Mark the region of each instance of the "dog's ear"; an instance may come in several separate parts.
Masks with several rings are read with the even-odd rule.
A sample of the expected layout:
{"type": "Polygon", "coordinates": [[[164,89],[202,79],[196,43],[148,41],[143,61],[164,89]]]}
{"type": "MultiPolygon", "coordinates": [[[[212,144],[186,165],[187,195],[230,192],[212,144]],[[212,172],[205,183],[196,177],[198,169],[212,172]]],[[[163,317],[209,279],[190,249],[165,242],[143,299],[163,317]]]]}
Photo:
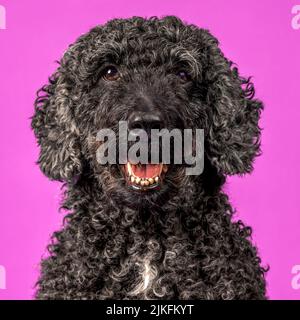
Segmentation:
{"type": "Polygon", "coordinates": [[[77,105],[81,100],[84,92],[86,92],[90,82],[88,79],[94,75],[96,69],[99,65],[99,58],[101,51],[101,26],[97,26],[78,38],[65,52],[56,71],[49,79],[49,83],[42,87],[38,92],[35,102],[35,111],[31,125],[40,146],[40,154],[38,162],[42,170],[50,179],[62,181],[72,182],[82,173],[83,161],[80,139],[79,125],[76,121],[74,114],[77,105]],[[96,47],[99,52],[92,54],[96,47]]]}
{"type": "Polygon", "coordinates": [[[260,129],[258,123],[263,106],[261,102],[254,98],[254,89],[253,85],[249,79],[242,78],[239,74],[238,70],[231,62],[226,59],[218,46],[218,41],[206,31],[202,32],[202,43],[206,44],[203,52],[204,60],[206,60],[203,65],[203,80],[202,82],[206,92],[206,103],[208,110],[208,122],[209,126],[207,131],[205,148],[207,157],[212,164],[221,172],[228,175],[248,173],[252,171],[253,160],[260,152],[260,129]]]}
{"type": "Polygon", "coordinates": [[[72,181],[72,179],[81,173],[82,164],[81,163],[81,153],[78,140],[78,132],[72,116],[72,102],[70,94],[71,90],[70,85],[62,72],[59,68],[50,78],[48,84],[41,88],[38,92],[35,104],[35,112],[31,124],[40,147],[40,154],[38,162],[42,171],[51,179],[62,181],[72,181]]]}

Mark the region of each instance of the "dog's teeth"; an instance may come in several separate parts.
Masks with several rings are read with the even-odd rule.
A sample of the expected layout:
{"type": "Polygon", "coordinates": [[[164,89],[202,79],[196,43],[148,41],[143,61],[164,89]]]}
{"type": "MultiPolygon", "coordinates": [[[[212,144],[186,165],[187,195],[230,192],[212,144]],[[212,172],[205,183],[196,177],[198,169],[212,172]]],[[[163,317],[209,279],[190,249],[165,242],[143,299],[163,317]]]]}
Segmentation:
{"type": "Polygon", "coordinates": [[[150,183],[147,179],[144,181],[144,185],[148,186],[150,183]]]}
{"type": "Polygon", "coordinates": [[[129,162],[127,164],[127,170],[130,177],[132,174],[131,166],[129,162]]]}
{"type": "Polygon", "coordinates": [[[144,186],[145,182],[146,181],[142,180],[140,182],[141,186],[144,186]]]}
{"type": "Polygon", "coordinates": [[[166,173],[168,169],[167,165],[163,165],[163,168],[162,169],[164,173],[166,173]]]}
{"type": "Polygon", "coordinates": [[[155,182],[157,182],[159,181],[159,177],[157,177],[159,176],[155,177],[154,181],[155,179],[155,182]]]}
{"type": "Polygon", "coordinates": [[[135,178],[132,176],[131,175],[130,179],[132,183],[135,182],[135,178]]]}
{"type": "Polygon", "coordinates": [[[153,178],[149,178],[148,180],[150,184],[153,184],[154,183],[154,179],[153,178]]]}
{"type": "Polygon", "coordinates": [[[139,184],[141,180],[141,178],[137,177],[136,176],[135,181],[138,185],[139,184]]]}

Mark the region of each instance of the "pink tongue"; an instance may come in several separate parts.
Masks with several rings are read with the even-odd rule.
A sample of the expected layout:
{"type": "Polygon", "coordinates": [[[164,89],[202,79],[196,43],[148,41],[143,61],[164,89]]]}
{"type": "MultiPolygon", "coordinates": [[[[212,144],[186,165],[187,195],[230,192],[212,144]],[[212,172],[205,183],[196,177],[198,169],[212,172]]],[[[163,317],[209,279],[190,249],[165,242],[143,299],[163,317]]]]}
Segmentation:
{"type": "Polygon", "coordinates": [[[150,178],[158,176],[160,173],[161,165],[159,164],[146,164],[142,165],[132,165],[133,174],[138,177],[143,178],[150,178]]]}

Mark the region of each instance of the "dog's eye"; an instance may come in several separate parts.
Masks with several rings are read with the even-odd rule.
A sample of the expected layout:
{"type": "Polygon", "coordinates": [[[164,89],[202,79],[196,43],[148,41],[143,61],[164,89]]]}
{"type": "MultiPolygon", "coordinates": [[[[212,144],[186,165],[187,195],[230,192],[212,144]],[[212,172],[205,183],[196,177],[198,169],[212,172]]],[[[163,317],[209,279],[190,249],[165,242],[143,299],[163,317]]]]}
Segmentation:
{"type": "Polygon", "coordinates": [[[120,74],[116,67],[112,66],[106,67],[102,74],[102,77],[106,80],[111,81],[115,81],[119,79],[120,78],[120,74]]]}
{"type": "Polygon", "coordinates": [[[176,75],[183,81],[186,82],[190,80],[190,76],[186,71],[180,70],[182,71],[178,71],[176,75]]]}

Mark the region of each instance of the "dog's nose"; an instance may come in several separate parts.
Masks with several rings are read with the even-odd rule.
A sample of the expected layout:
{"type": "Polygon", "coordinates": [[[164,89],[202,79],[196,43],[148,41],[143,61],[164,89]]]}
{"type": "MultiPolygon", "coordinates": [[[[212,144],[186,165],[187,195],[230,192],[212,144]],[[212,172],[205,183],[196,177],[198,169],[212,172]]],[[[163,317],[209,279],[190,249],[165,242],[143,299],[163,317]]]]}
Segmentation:
{"type": "Polygon", "coordinates": [[[142,129],[146,131],[146,132],[150,132],[151,129],[157,129],[161,130],[164,126],[164,122],[161,114],[153,112],[136,112],[138,113],[134,113],[129,117],[128,122],[128,126],[129,130],[140,129],[142,129]]]}

